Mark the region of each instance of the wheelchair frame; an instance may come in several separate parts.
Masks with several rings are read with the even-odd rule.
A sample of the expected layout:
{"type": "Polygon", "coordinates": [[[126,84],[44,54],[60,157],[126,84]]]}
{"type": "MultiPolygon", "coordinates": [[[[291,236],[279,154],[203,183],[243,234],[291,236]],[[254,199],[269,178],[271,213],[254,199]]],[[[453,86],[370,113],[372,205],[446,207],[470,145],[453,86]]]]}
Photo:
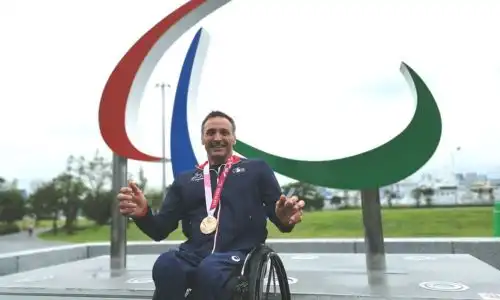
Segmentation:
{"type": "Polygon", "coordinates": [[[233,290],[233,300],[258,300],[267,299],[272,284],[275,289],[276,278],[278,283],[281,296],[281,300],[290,300],[291,298],[287,274],[279,255],[267,245],[260,245],[252,250],[247,256],[244,263],[240,274],[238,277],[230,279],[227,286],[233,290]],[[263,288],[262,284],[264,282],[262,277],[267,269],[268,264],[270,273],[267,276],[267,288],[266,292],[267,296],[262,297],[263,288]]]}

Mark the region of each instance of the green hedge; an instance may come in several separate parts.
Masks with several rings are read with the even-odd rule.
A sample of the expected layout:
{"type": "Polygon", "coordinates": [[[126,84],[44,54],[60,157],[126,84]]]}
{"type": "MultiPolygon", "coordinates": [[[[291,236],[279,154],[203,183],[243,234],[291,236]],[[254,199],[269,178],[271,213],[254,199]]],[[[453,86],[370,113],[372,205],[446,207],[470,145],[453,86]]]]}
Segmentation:
{"type": "Polygon", "coordinates": [[[0,235],[4,235],[8,234],[17,233],[21,231],[20,227],[17,224],[13,223],[12,224],[0,223],[0,235]]]}

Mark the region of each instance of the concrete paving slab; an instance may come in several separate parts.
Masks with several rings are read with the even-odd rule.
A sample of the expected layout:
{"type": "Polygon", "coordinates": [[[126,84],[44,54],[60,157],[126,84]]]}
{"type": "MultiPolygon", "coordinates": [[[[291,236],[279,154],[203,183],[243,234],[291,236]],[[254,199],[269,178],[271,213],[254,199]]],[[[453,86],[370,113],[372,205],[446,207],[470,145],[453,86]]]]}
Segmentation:
{"type": "MultiPolygon", "coordinates": [[[[387,271],[380,274],[368,274],[365,268],[365,258],[364,254],[284,253],[281,256],[288,274],[290,286],[295,299],[354,299],[367,298],[371,300],[380,299],[421,299],[500,300],[500,271],[467,254],[434,254],[430,255],[402,254],[387,254],[387,271]]],[[[0,277],[0,300],[12,299],[19,300],[46,300],[42,297],[60,297],[78,299],[78,297],[144,299],[151,299],[153,287],[151,276],[151,268],[158,255],[129,255],[127,271],[119,276],[113,277],[109,269],[109,256],[102,256],[16,274],[0,277]]]]}

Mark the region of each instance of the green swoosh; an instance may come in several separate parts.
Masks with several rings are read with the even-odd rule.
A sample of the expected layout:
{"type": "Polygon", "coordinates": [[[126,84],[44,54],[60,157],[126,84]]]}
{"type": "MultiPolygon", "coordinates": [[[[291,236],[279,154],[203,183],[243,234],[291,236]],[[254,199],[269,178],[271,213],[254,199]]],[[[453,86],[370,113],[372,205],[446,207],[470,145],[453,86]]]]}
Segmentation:
{"type": "Polygon", "coordinates": [[[424,82],[416,72],[402,61],[400,70],[405,77],[410,87],[416,94],[417,105],[414,115],[409,125],[397,136],[388,142],[372,150],[356,155],[340,159],[321,161],[308,161],[288,159],[267,153],[239,140],[234,147],[235,151],[248,158],[259,158],[265,160],[275,172],[299,181],[325,187],[343,189],[351,189],[355,190],[383,187],[401,181],[419,170],[432,156],[439,145],[442,129],[442,122],[439,110],[432,94],[424,82]]]}

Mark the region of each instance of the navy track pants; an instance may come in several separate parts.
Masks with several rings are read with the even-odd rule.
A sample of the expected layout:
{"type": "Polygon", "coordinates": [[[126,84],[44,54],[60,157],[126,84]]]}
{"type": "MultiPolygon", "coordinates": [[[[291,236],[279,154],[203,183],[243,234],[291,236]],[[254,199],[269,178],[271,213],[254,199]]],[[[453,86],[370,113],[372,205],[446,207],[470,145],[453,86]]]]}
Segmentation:
{"type": "Polygon", "coordinates": [[[225,288],[225,285],[230,278],[240,271],[245,260],[246,254],[238,251],[221,253],[213,253],[203,259],[190,252],[174,250],[161,254],[154,264],[153,268],[152,275],[156,290],[158,300],[178,300],[185,299],[185,295],[188,288],[192,290],[188,300],[230,300],[231,296],[229,290],[225,288]]]}

